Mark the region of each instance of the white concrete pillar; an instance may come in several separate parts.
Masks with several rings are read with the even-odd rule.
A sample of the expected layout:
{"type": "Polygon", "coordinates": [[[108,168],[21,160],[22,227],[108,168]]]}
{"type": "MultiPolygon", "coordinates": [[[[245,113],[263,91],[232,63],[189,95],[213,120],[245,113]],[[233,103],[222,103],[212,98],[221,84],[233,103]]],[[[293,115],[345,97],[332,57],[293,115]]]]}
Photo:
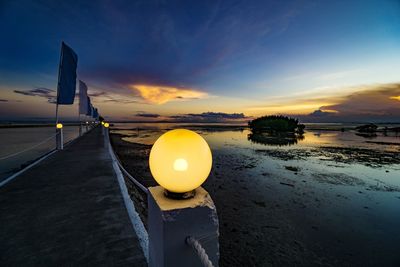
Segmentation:
{"type": "Polygon", "coordinates": [[[102,134],[105,136],[104,141],[104,147],[108,149],[108,147],[110,143],[109,136],[109,132],[108,128],[104,127],[102,127],[102,134]]]}
{"type": "Polygon", "coordinates": [[[214,266],[218,266],[219,258],[219,245],[218,241],[219,231],[219,226],[216,208],[212,200],[207,191],[200,187],[195,190],[196,195],[192,198],[179,200],[168,198],[164,195],[164,189],[159,186],[149,188],[148,201],[148,223],[149,245],[149,266],[152,267],[203,267],[203,266],[198,256],[190,246],[186,244],[186,238],[191,236],[197,239],[203,247],[214,266]]]}
{"type": "Polygon", "coordinates": [[[57,128],[56,131],[56,146],[57,150],[63,150],[63,128],[57,128]]]}

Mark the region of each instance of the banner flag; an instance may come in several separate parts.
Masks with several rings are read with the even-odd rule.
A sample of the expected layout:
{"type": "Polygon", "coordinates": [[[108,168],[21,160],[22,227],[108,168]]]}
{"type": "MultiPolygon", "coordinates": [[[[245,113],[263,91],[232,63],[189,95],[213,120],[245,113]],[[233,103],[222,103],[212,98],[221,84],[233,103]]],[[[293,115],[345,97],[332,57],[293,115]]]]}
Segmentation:
{"type": "Polygon", "coordinates": [[[90,99],[90,97],[87,97],[87,110],[86,115],[91,116],[92,114],[92,105],[90,99]]]}
{"type": "Polygon", "coordinates": [[[77,64],[78,58],[75,52],[68,46],[62,41],[61,56],[59,70],[58,82],[57,91],[57,104],[64,105],[69,105],[74,103],[75,94],[76,88],[76,81],[77,73],[76,75],[77,64]]]}
{"type": "Polygon", "coordinates": [[[82,81],[80,79],[79,84],[79,113],[82,114],[87,114],[88,112],[88,103],[87,88],[86,84],[82,81]]]}
{"type": "Polygon", "coordinates": [[[95,108],[94,107],[93,118],[97,119],[98,117],[98,110],[99,109],[95,108]]]}

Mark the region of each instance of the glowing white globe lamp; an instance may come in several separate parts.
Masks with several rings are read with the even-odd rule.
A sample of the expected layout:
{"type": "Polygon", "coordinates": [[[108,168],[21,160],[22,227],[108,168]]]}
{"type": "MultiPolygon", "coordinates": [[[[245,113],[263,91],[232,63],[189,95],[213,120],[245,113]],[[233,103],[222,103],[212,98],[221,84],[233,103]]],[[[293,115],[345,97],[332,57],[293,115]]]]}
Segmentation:
{"type": "Polygon", "coordinates": [[[56,126],[57,129],[62,129],[63,128],[63,124],[61,123],[57,123],[56,126]]]}
{"type": "Polygon", "coordinates": [[[149,160],[149,164],[152,175],[159,185],[166,189],[168,193],[177,194],[184,194],[188,192],[192,192],[206,181],[212,167],[212,156],[211,151],[206,141],[198,134],[192,131],[184,129],[176,129],[167,132],[160,136],[154,144],[151,150],[149,160]]]}
{"type": "Polygon", "coordinates": [[[107,123],[104,123],[104,127],[107,128],[109,127],[109,123],[105,122],[107,123]]]}

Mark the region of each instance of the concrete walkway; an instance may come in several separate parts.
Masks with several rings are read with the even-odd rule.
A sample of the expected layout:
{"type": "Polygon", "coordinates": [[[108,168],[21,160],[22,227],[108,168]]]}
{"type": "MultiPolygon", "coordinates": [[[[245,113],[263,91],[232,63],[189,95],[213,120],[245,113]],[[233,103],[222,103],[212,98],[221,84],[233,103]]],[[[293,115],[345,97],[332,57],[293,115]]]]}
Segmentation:
{"type": "Polygon", "coordinates": [[[56,153],[0,188],[0,266],[147,266],[143,253],[128,216],[108,151],[105,147],[100,126],[73,143],[64,150],[56,153]]]}

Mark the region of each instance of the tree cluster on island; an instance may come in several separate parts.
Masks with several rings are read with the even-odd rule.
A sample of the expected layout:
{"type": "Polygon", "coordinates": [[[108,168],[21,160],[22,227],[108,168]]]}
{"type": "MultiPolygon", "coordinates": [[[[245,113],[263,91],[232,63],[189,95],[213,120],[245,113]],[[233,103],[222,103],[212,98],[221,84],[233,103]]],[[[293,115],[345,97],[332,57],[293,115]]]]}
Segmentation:
{"type": "Polygon", "coordinates": [[[253,120],[248,123],[250,129],[255,133],[260,133],[264,132],[273,133],[286,133],[303,134],[304,132],[305,125],[299,123],[298,119],[292,118],[286,116],[280,115],[267,115],[269,116],[264,116],[257,118],[253,120]]]}

